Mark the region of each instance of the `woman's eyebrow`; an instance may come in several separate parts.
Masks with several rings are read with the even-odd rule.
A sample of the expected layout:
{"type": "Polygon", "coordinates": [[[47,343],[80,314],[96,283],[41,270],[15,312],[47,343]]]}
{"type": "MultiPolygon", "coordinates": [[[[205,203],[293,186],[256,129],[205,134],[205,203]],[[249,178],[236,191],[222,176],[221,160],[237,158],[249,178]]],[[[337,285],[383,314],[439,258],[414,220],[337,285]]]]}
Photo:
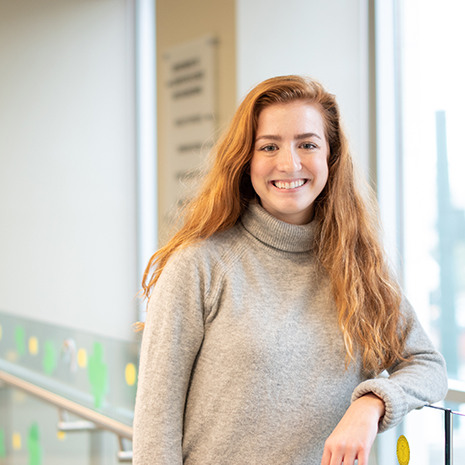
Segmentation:
{"type": "Polygon", "coordinates": [[[258,136],[255,140],[257,141],[262,139],[271,140],[280,140],[282,139],[281,136],[275,135],[260,135],[262,136],[258,136]]]}
{"type": "MultiPolygon", "coordinates": [[[[315,137],[321,140],[323,138],[316,133],[310,132],[308,133],[298,134],[293,137],[297,140],[300,140],[315,137]]],[[[269,140],[276,140],[278,141],[282,139],[282,137],[278,135],[260,135],[254,140],[258,141],[262,139],[269,140]]]]}
{"type": "Polygon", "coordinates": [[[303,139],[315,137],[321,140],[322,139],[321,136],[316,133],[309,132],[311,133],[305,133],[296,135],[295,138],[296,139],[300,140],[303,139]]]}

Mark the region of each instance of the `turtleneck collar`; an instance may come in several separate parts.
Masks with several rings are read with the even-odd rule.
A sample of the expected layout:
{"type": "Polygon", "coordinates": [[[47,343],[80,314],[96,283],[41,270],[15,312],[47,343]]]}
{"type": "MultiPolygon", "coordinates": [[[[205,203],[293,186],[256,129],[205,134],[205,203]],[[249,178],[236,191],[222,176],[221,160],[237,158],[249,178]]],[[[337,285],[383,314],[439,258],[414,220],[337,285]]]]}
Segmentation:
{"type": "Polygon", "coordinates": [[[313,222],[303,225],[296,225],[287,223],[277,219],[269,213],[257,202],[251,202],[248,208],[242,216],[241,221],[245,229],[258,240],[270,246],[283,251],[290,252],[306,252],[312,249],[314,241],[316,224],[313,222]]]}

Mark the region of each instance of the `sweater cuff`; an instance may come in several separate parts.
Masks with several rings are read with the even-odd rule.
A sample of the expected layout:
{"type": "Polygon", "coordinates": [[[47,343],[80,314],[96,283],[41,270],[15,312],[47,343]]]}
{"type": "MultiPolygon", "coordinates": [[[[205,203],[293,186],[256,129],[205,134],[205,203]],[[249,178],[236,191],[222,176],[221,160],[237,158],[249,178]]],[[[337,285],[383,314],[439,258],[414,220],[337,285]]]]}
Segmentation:
{"type": "Polygon", "coordinates": [[[385,412],[379,423],[379,432],[383,432],[399,423],[408,412],[408,408],[406,399],[402,389],[397,384],[386,378],[378,378],[364,381],[355,389],[352,395],[352,402],[366,394],[371,393],[375,394],[383,400],[385,405],[385,412]]]}

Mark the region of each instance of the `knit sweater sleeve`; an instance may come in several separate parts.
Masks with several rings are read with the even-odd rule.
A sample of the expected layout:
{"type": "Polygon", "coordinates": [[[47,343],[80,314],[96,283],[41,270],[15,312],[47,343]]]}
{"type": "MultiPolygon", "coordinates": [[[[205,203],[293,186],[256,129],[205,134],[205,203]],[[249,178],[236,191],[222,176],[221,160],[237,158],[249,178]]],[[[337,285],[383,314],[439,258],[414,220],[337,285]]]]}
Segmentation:
{"type": "Polygon", "coordinates": [[[372,379],[368,379],[357,386],[352,395],[352,401],[366,394],[371,392],[382,398],[385,404],[385,413],[380,422],[379,431],[383,432],[399,423],[407,413],[414,409],[442,400],[445,396],[447,391],[447,377],[445,361],[441,354],[437,351],[425,333],[409,303],[405,299],[402,305],[406,318],[405,333],[406,339],[405,354],[410,360],[397,362],[388,371],[388,377],[382,376],[372,379]]]}
{"type": "Polygon", "coordinates": [[[133,465],[179,465],[183,464],[182,451],[183,417],[188,386],[194,362],[203,340],[204,328],[204,297],[207,285],[199,271],[199,262],[191,251],[186,249],[172,257],[164,269],[154,289],[150,299],[141,347],[138,384],[135,408],[133,446],[133,465]]]}

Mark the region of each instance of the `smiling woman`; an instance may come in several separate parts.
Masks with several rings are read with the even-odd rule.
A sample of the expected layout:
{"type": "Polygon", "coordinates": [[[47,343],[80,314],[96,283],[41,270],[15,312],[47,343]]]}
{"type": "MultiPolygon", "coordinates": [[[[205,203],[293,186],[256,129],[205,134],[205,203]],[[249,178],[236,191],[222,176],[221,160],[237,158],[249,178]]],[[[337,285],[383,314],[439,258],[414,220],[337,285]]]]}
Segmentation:
{"type": "Polygon", "coordinates": [[[167,244],[153,255],[147,267],[143,285],[149,304],[142,344],[134,425],[134,465],[164,464],[211,465],[219,463],[269,465],[354,465],[367,465],[368,455],[377,432],[397,424],[408,411],[443,398],[446,388],[444,358],[434,349],[390,274],[377,238],[376,220],[354,185],[352,163],[335,98],[317,82],[297,76],[283,76],[266,80],[255,87],[241,103],[227,132],[215,147],[213,164],[197,197],[187,207],[184,225],[167,244]],[[391,376],[387,379],[376,376],[385,369],[391,376]]]}

